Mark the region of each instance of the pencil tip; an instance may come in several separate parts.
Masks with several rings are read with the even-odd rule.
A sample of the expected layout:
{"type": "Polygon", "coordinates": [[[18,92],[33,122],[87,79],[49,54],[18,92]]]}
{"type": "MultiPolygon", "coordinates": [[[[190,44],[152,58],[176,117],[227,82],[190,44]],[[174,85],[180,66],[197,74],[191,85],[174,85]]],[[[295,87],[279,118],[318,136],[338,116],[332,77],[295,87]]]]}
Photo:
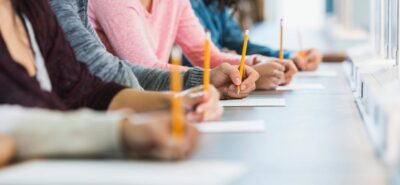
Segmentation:
{"type": "Polygon", "coordinates": [[[245,34],[248,35],[249,35],[249,30],[245,30],[245,34]]]}

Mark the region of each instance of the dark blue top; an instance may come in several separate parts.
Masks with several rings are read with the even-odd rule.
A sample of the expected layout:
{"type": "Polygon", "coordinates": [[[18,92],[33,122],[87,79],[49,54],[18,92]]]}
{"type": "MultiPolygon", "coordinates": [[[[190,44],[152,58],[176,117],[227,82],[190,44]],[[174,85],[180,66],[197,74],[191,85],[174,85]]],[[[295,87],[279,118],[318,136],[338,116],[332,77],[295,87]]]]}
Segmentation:
{"type": "MultiPolygon", "coordinates": [[[[195,13],[199,19],[204,28],[210,30],[212,36],[212,40],[215,45],[220,49],[225,48],[236,51],[238,53],[242,53],[243,39],[243,33],[239,25],[236,21],[232,16],[229,8],[225,8],[222,12],[219,6],[219,1],[216,0],[208,5],[204,4],[204,0],[191,0],[192,7],[195,13]]],[[[279,50],[274,50],[265,46],[259,45],[249,42],[248,47],[247,54],[249,55],[258,54],[266,56],[275,57],[279,57],[279,50]]],[[[290,55],[290,52],[285,52],[284,57],[289,59],[290,55]]]]}

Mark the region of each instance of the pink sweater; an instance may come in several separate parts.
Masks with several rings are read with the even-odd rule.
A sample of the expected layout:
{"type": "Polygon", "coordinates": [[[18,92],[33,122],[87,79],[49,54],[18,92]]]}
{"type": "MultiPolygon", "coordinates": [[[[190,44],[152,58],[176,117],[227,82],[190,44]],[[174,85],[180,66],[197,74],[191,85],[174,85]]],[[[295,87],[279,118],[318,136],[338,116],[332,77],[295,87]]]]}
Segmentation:
{"type": "MultiPolygon", "coordinates": [[[[204,55],[205,48],[204,43],[206,36],[204,31],[199,21],[191,7],[189,0],[153,0],[151,12],[148,12],[142,5],[139,0],[89,0],[89,14],[90,20],[99,36],[109,51],[120,58],[148,67],[164,69],[170,69],[169,58],[174,43],[178,44],[182,49],[184,53],[194,66],[203,67],[204,55]]],[[[222,53],[217,47],[213,45],[211,50],[211,67],[215,67],[225,62],[232,64],[240,64],[240,55],[222,53]]],[[[254,56],[246,57],[246,63],[252,66],[254,56]]]]}

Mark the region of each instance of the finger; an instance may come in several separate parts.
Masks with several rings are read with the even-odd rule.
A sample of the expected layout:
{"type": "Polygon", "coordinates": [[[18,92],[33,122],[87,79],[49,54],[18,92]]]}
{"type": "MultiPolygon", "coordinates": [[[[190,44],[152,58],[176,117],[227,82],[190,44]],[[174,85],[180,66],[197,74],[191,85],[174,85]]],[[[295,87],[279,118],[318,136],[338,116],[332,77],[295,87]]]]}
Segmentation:
{"type": "Polygon", "coordinates": [[[274,77],[281,78],[286,75],[285,74],[285,73],[281,71],[275,70],[274,69],[273,75],[274,77]]]}
{"type": "Polygon", "coordinates": [[[187,135],[186,136],[188,143],[188,147],[186,149],[185,153],[185,157],[187,157],[194,153],[194,152],[197,148],[200,135],[198,131],[195,127],[191,126],[188,126],[186,131],[187,135]]]}
{"type": "Polygon", "coordinates": [[[248,84],[250,85],[246,86],[246,89],[242,89],[240,92],[241,95],[243,96],[247,96],[256,89],[256,85],[255,83],[253,84],[248,84]]]}
{"type": "Polygon", "coordinates": [[[229,76],[229,77],[233,83],[233,84],[238,85],[242,84],[241,83],[240,73],[238,69],[235,66],[225,63],[220,66],[221,67],[221,71],[226,75],[229,76]]]}
{"type": "Polygon", "coordinates": [[[183,96],[193,93],[198,93],[202,91],[204,91],[204,85],[199,85],[201,86],[194,87],[181,92],[178,94],[183,96]]]}
{"type": "Polygon", "coordinates": [[[246,66],[245,67],[245,74],[246,78],[243,80],[243,84],[250,84],[254,83],[258,80],[260,76],[257,71],[255,71],[252,67],[246,66]]]}
{"type": "Polygon", "coordinates": [[[226,94],[227,98],[232,99],[240,99],[246,97],[248,96],[243,96],[243,94],[241,93],[238,94],[236,90],[229,90],[226,94]]]}
{"type": "Polygon", "coordinates": [[[285,71],[285,63],[288,61],[282,61],[278,60],[275,62],[273,62],[273,64],[275,68],[276,69],[280,71],[285,71]]]}
{"type": "Polygon", "coordinates": [[[188,114],[187,112],[187,120],[193,123],[199,123],[203,121],[204,121],[204,113],[189,112],[188,114]]]}
{"type": "Polygon", "coordinates": [[[186,97],[184,101],[185,101],[184,104],[186,110],[195,110],[196,107],[203,103],[207,102],[209,98],[209,93],[204,91],[203,91],[196,93],[192,93],[187,96],[184,97],[186,97]]]}

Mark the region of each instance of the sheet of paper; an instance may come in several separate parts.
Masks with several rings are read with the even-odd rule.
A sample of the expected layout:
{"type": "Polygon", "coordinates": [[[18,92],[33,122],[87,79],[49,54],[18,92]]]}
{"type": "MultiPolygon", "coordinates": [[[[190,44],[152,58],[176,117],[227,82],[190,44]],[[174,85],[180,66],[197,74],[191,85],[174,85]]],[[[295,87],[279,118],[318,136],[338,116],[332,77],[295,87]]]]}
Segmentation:
{"type": "Polygon", "coordinates": [[[199,124],[195,125],[201,133],[235,133],[256,132],[264,132],[265,130],[265,122],[261,120],[256,120],[258,121],[231,121],[211,122],[207,122],[199,124]]]}
{"type": "Polygon", "coordinates": [[[326,87],[321,84],[315,83],[306,84],[308,83],[294,83],[296,84],[292,84],[285,86],[280,86],[275,90],[280,91],[286,91],[303,90],[324,90],[325,88],[326,87]]]}
{"type": "Polygon", "coordinates": [[[49,185],[61,184],[70,185],[82,185],[86,184],[95,185],[130,184],[151,185],[206,185],[220,185],[231,184],[243,175],[246,171],[246,166],[240,163],[227,162],[221,161],[194,161],[170,163],[168,162],[140,162],[112,160],[113,161],[100,160],[96,161],[82,160],[48,160],[42,161],[29,162],[12,167],[0,170],[0,184],[9,184],[18,185],[26,184],[49,185]]]}
{"type": "Polygon", "coordinates": [[[306,72],[299,72],[297,75],[296,73],[296,77],[334,77],[338,76],[338,75],[337,71],[331,70],[318,70],[320,71],[306,72]]]}
{"type": "Polygon", "coordinates": [[[225,107],[284,107],[286,106],[286,102],[285,99],[281,98],[244,98],[246,99],[236,100],[227,100],[221,101],[221,105],[225,107]]]}

